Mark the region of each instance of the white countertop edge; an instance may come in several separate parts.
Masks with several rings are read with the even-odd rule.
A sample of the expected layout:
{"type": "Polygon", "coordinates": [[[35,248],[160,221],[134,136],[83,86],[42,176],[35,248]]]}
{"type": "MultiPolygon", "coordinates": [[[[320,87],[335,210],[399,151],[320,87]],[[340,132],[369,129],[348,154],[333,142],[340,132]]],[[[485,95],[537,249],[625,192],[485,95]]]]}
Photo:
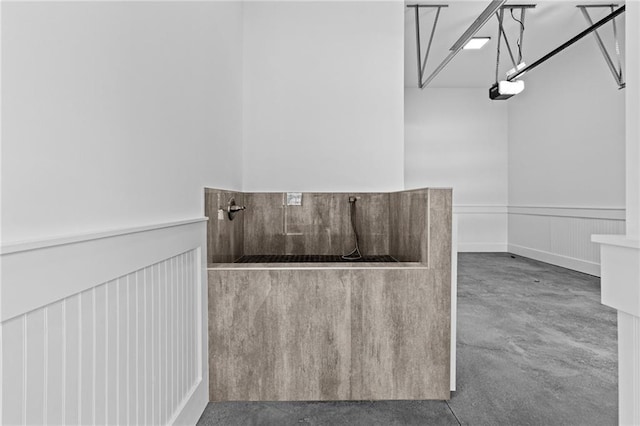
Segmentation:
{"type": "Polygon", "coordinates": [[[605,245],[611,245],[616,246],[636,249],[640,249],[640,239],[631,239],[624,235],[591,235],[591,241],[597,243],[605,245]]]}

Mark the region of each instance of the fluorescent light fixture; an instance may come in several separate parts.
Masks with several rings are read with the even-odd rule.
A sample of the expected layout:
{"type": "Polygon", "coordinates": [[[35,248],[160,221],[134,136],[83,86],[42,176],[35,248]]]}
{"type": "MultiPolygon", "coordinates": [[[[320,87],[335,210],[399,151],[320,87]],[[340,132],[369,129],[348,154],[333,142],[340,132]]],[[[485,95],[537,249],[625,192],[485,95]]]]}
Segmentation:
{"type": "Polygon", "coordinates": [[[495,100],[504,100],[509,98],[520,93],[524,90],[525,86],[524,81],[520,80],[510,81],[505,80],[493,85],[490,89],[490,99],[495,100]]]}
{"type": "Polygon", "coordinates": [[[464,45],[463,49],[481,49],[490,39],[490,37],[473,37],[464,45]]]}

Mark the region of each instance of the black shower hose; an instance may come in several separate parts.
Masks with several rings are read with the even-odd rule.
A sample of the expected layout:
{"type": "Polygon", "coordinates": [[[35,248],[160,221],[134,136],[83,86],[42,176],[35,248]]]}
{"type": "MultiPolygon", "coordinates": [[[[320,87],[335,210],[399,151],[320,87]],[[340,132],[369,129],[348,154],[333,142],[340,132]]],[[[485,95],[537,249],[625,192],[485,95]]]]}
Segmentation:
{"type": "Polygon", "coordinates": [[[356,225],[356,209],[355,207],[356,197],[349,197],[349,203],[350,215],[352,228],[355,236],[355,249],[349,253],[341,256],[343,260],[358,260],[362,258],[362,255],[359,249],[359,239],[357,230],[356,225]]]}

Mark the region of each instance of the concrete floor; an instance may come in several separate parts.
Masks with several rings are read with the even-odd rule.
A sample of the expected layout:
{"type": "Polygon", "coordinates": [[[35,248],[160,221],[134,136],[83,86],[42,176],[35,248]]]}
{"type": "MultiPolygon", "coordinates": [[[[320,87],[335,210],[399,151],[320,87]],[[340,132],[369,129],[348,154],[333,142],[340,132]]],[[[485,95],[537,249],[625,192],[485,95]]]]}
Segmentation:
{"type": "Polygon", "coordinates": [[[458,283],[458,371],[457,390],[449,401],[277,402],[244,402],[210,403],[199,421],[199,425],[452,425],[617,425],[617,344],[615,311],[600,304],[600,291],[598,278],[524,258],[503,253],[466,253],[459,256],[458,283]]]}

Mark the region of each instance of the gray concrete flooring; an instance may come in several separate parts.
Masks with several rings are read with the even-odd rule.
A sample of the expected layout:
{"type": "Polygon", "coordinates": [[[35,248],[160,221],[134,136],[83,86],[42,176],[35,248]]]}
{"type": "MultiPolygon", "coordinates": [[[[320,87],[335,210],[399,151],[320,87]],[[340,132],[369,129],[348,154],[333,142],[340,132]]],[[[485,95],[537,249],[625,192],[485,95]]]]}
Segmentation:
{"type": "Polygon", "coordinates": [[[600,304],[600,284],[598,278],[528,259],[503,253],[465,253],[459,255],[458,294],[457,390],[449,401],[278,402],[241,402],[209,403],[198,425],[462,425],[617,425],[617,340],[615,311],[600,304]]]}

